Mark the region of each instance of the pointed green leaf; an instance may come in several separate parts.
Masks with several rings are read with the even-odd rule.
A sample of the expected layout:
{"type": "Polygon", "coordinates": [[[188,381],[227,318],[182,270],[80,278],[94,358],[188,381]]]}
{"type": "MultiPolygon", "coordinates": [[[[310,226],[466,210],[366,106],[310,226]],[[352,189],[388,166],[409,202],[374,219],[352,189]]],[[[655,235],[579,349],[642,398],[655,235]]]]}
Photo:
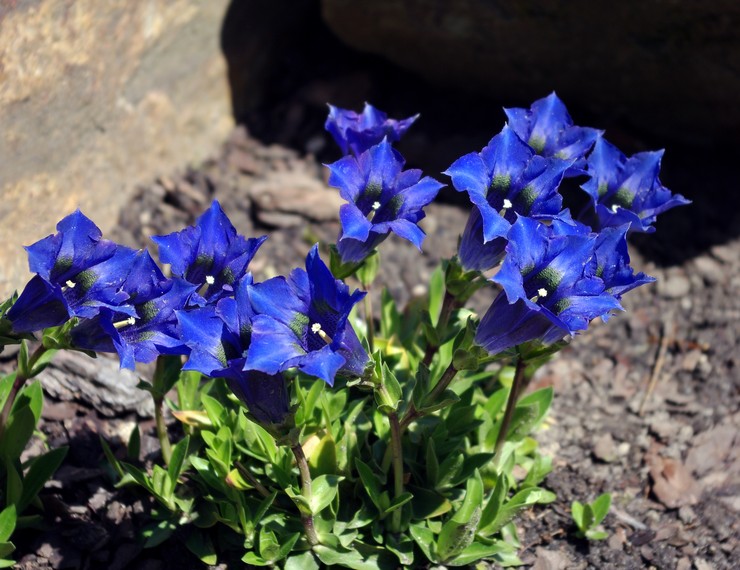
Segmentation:
{"type": "Polygon", "coordinates": [[[68,450],[68,447],[61,447],[50,451],[33,459],[23,480],[23,491],[18,506],[18,511],[21,512],[34,500],[36,496],[46,483],[56,471],[61,464],[68,450]]]}
{"type": "Polygon", "coordinates": [[[604,519],[608,513],[611,505],[611,495],[608,493],[604,493],[591,503],[594,520],[594,525],[599,525],[604,519]]]}
{"type": "Polygon", "coordinates": [[[16,512],[16,505],[11,504],[0,513],[0,542],[7,542],[11,537],[16,525],[16,521],[17,517],[16,512]]]}

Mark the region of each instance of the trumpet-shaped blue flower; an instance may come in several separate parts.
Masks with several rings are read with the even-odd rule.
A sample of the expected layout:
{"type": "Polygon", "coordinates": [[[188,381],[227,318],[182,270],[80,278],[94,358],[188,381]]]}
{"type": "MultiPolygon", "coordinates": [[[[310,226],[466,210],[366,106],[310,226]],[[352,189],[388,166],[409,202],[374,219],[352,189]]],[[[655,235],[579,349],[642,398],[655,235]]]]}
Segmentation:
{"type": "Polygon", "coordinates": [[[398,141],[418,117],[417,115],[401,120],[388,119],[387,114],[366,103],[361,114],[329,105],[329,113],[324,127],[333,137],[345,155],[351,151],[354,155],[358,156],[385,139],[392,143],[398,141]]]}
{"type": "Polygon", "coordinates": [[[332,386],[337,375],[362,376],[369,359],[348,319],[351,308],[365,296],[360,290],[350,294],[347,284],[335,279],[318,255],[318,246],[313,246],[306,259],[306,270],[295,269],[288,279],[277,277],[255,285],[251,293],[252,305],[257,314],[252,321],[251,339],[245,369],[260,371],[270,375],[296,367],[306,374],[320,378],[332,386]]]}
{"type": "Polygon", "coordinates": [[[252,278],[248,273],[238,283],[234,298],[229,297],[221,299],[217,304],[186,311],[177,311],[182,339],[190,350],[189,357],[183,368],[187,370],[196,370],[210,377],[222,377],[226,379],[230,388],[246,406],[254,419],[265,425],[283,423],[289,412],[289,398],[282,374],[269,375],[255,370],[245,371],[246,356],[251,339],[254,312],[251,299],[253,289],[252,278]]]}
{"type": "Polygon", "coordinates": [[[653,224],[659,214],[677,206],[689,204],[691,202],[679,194],[674,194],[662,185],[658,177],[663,151],[643,152],[628,158],[614,146],[602,138],[598,140],[587,160],[587,173],[591,176],[590,180],[581,186],[589,195],[596,214],[596,226],[600,228],[619,226],[630,223],[630,231],[650,233],[655,231],[653,224]]]}
{"type": "Polygon", "coordinates": [[[521,139],[527,143],[536,153],[545,157],[555,157],[572,161],[572,166],[566,171],[566,176],[581,174],[586,154],[603,132],[593,128],[575,126],[564,104],[554,92],[548,96],[533,103],[530,109],[516,108],[504,109],[511,127],[521,139]]]}
{"type": "Polygon", "coordinates": [[[128,295],[127,306],[118,308],[102,308],[98,314],[92,318],[83,320],[71,330],[72,341],[76,347],[102,352],[118,352],[122,368],[134,369],[136,362],[152,362],[159,354],[183,354],[188,351],[180,338],[175,311],[185,308],[197,287],[180,278],[166,279],[148,253],[142,250],[133,260],[123,288],[128,295]]]}
{"type": "Polygon", "coordinates": [[[421,171],[415,169],[403,171],[404,160],[391,146],[389,142],[385,140],[359,156],[348,156],[328,166],[330,171],[329,184],[339,189],[341,197],[349,202],[340,208],[342,230],[337,246],[343,262],[361,262],[392,232],[408,240],[420,249],[425,233],[416,225],[425,215],[422,208],[432,201],[443,185],[430,177],[421,178],[421,171]]]}
{"type": "Polygon", "coordinates": [[[152,240],[159,246],[160,261],[171,264],[173,274],[205,289],[203,295],[207,302],[214,302],[223,296],[233,294],[233,285],[247,272],[248,266],[258,249],[268,237],[252,238],[247,239],[239,234],[223,211],[218,201],[214,201],[209,209],[198,218],[195,225],[181,231],[162,236],[153,236],[152,240]]]}
{"type": "Polygon", "coordinates": [[[518,215],[541,219],[551,219],[560,215],[570,216],[567,212],[562,212],[562,197],[557,191],[566,170],[573,162],[554,158],[545,158],[536,155],[507,124],[480,153],[470,153],[455,161],[445,173],[450,176],[456,190],[468,193],[474,208],[460,244],[459,255],[462,266],[471,270],[485,270],[491,268],[503,257],[507,234],[518,215]]]}
{"type": "Polygon", "coordinates": [[[576,228],[574,234],[564,235],[532,219],[520,217],[511,228],[506,258],[499,272],[494,278],[504,289],[482,320],[476,335],[476,343],[494,353],[528,340],[538,339],[548,344],[586,328],[591,320],[621,307],[616,297],[607,291],[603,280],[596,276],[597,262],[595,252],[597,236],[593,234],[586,235],[576,228]],[[504,303],[502,295],[506,296],[508,303],[504,303]]]}
{"type": "MultiPolygon", "coordinates": [[[[26,248],[28,253],[30,270],[37,274],[27,285],[12,308],[8,311],[7,316],[16,332],[30,332],[62,324],[72,317],[91,318],[103,307],[118,307],[126,301],[128,294],[122,289],[131,261],[136,254],[134,250],[118,245],[111,241],[103,239],[100,229],[78,210],[61,220],[57,226],[58,233],[47,237],[26,248]]],[[[127,311],[132,314],[134,310],[129,307],[127,311]]]]}

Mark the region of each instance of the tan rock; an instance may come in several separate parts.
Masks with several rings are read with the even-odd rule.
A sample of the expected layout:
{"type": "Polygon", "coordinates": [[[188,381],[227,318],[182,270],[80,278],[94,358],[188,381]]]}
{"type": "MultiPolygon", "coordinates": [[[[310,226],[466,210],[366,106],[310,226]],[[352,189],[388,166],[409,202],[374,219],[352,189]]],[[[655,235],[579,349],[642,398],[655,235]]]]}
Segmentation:
{"type": "Polygon", "coordinates": [[[22,287],[29,277],[25,253],[21,248],[55,231],[55,222],[78,206],[105,231],[110,229],[136,186],[185,163],[203,160],[227,134],[232,125],[226,65],[219,47],[219,33],[228,0],[152,0],[147,2],[78,0],[47,2],[20,0],[0,9],[0,243],[0,297],[22,287]]]}

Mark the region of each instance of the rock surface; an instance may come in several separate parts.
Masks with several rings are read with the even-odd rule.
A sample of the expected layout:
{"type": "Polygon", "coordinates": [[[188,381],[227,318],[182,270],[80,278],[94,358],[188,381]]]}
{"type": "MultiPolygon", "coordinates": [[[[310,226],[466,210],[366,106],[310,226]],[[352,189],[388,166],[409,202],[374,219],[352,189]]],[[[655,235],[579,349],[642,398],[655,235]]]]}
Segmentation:
{"type": "Polygon", "coordinates": [[[27,281],[27,260],[20,246],[27,245],[54,231],[55,222],[78,206],[107,231],[112,226],[121,207],[129,200],[136,184],[189,161],[201,161],[232,126],[226,65],[219,46],[219,32],[228,1],[154,0],[146,2],[71,0],[48,2],[21,0],[0,4],[0,161],[0,243],[0,296],[7,295],[27,281]]]}
{"type": "Polygon", "coordinates": [[[727,0],[705,3],[661,2],[657,0],[598,3],[583,0],[542,3],[530,0],[515,3],[496,0],[432,0],[355,2],[350,0],[322,0],[323,17],[331,29],[347,44],[362,51],[381,55],[437,84],[478,94],[486,92],[500,100],[516,103],[542,97],[554,89],[566,101],[600,115],[625,117],[644,130],[685,139],[720,136],[729,138],[740,133],[740,107],[735,99],[740,87],[740,41],[734,31],[740,24],[740,3],[727,0]]]}

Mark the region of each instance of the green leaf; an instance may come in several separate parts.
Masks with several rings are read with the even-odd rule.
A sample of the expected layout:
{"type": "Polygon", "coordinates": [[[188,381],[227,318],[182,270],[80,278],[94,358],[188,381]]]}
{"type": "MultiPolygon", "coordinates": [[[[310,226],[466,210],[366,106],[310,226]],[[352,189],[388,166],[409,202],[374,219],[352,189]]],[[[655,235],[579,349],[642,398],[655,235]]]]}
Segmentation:
{"type": "Polygon", "coordinates": [[[15,550],[15,545],[11,542],[0,542],[0,568],[10,567],[14,565],[14,561],[10,560],[4,560],[8,555],[15,550]]]}
{"type": "Polygon", "coordinates": [[[594,525],[599,525],[604,519],[608,513],[611,505],[611,495],[608,493],[604,493],[594,500],[591,504],[594,520],[594,525]]]}
{"type": "Polygon", "coordinates": [[[581,502],[577,501],[573,501],[571,507],[571,511],[572,517],[575,523],[579,529],[583,532],[587,531],[587,527],[584,523],[584,506],[581,502]]]}
{"type": "MultiPolygon", "coordinates": [[[[15,528],[17,516],[16,511],[16,506],[12,504],[4,509],[0,514],[0,542],[5,543],[10,539],[15,528]]],[[[0,556],[4,556],[1,553],[0,556]]]]}
{"type": "Polygon", "coordinates": [[[520,488],[534,487],[541,483],[544,479],[552,470],[552,458],[538,454],[535,458],[525,478],[520,485],[520,488]]]}
{"type": "Polygon", "coordinates": [[[61,464],[68,451],[68,447],[61,447],[50,451],[33,459],[23,480],[23,491],[18,506],[18,512],[22,512],[35,498],[44,485],[51,477],[61,464]]]}
{"type": "Polygon", "coordinates": [[[184,542],[187,548],[206,565],[217,565],[218,559],[216,551],[212,541],[209,535],[201,530],[196,528],[191,528],[189,533],[184,542]]]}
{"type": "Polygon", "coordinates": [[[442,266],[438,265],[431,275],[429,283],[429,303],[428,310],[433,326],[437,326],[439,320],[441,309],[443,303],[445,291],[445,278],[442,266]]]}
{"type": "Polygon", "coordinates": [[[312,474],[316,475],[333,474],[337,472],[337,458],[336,445],[331,435],[327,432],[319,441],[316,447],[313,449],[309,458],[309,464],[312,474]]]}
{"type": "Polygon", "coordinates": [[[445,458],[439,466],[439,472],[436,489],[442,489],[450,485],[452,480],[456,478],[460,472],[464,464],[464,455],[461,453],[454,453],[454,452],[445,458]]]}
{"type": "Polygon", "coordinates": [[[590,540],[601,540],[606,539],[609,535],[607,532],[594,529],[591,529],[585,532],[585,537],[590,540]]]}
{"type": "Polygon", "coordinates": [[[40,421],[43,407],[44,396],[43,395],[43,390],[39,381],[34,381],[26,385],[20,394],[16,404],[20,404],[25,401],[33,414],[36,425],[40,421]]]}
{"type": "Polygon", "coordinates": [[[452,507],[451,502],[441,494],[429,489],[408,485],[409,491],[413,493],[414,497],[412,501],[412,506],[413,518],[418,520],[438,517],[450,511],[452,507]]]}
{"type": "Polygon", "coordinates": [[[51,362],[58,351],[54,349],[47,349],[40,355],[33,367],[31,371],[31,377],[35,377],[43,371],[51,362]]]}
{"type": "Polygon", "coordinates": [[[482,512],[480,524],[482,530],[493,523],[501,509],[508,494],[508,480],[506,473],[502,473],[497,476],[495,485],[487,503],[482,512]]]}
{"type": "Polygon", "coordinates": [[[313,479],[311,495],[309,502],[312,514],[317,515],[332,502],[338,491],[338,483],[345,478],[335,475],[322,475],[313,479]]]}
{"type": "Polygon", "coordinates": [[[375,279],[377,275],[380,265],[380,257],[378,251],[376,250],[371,253],[355,271],[355,275],[360,282],[364,289],[368,289],[375,279]]]}
{"type": "Polygon", "coordinates": [[[385,509],[384,514],[387,515],[391,513],[399,508],[413,499],[412,493],[408,492],[404,492],[397,497],[392,500],[389,507],[385,509]]]}
{"type": "Polygon", "coordinates": [[[141,533],[144,539],[144,548],[151,548],[157,546],[169,538],[177,528],[174,522],[170,520],[164,520],[154,523],[150,523],[143,528],[141,533]]]}
{"type": "Polygon", "coordinates": [[[156,360],[155,371],[153,377],[153,393],[161,397],[171,390],[179,379],[182,366],[182,358],[178,355],[159,355],[156,360]]]}
{"type": "Polygon", "coordinates": [[[25,378],[30,378],[30,370],[29,353],[28,340],[21,340],[19,352],[17,359],[17,373],[21,375],[25,378]]]}
{"type": "Polygon", "coordinates": [[[477,470],[467,482],[465,498],[459,510],[444,524],[437,540],[437,552],[442,561],[448,560],[459,554],[473,542],[481,517],[481,506],[483,498],[483,482],[477,470]]]}
{"type": "Polygon", "coordinates": [[[387,503],[387,492],[385,497],[381,487],[382,483],[373,471],[371,467],[358,458],[355,458],[355,465],[358,472],[362,483],[368,495],[377,508],[382,512],[389,506],[389,500],[387,503]]]}
{"type": "Polygon", "coordinates": [[[315,559],[314,555],[310,550],[303,553],[291,556],[287,559],[284,566],[284,570],[319,570],[319,566],[315,559]]]}
{"type": "Polygon", "coordinates": [[[201,401],[205,410],[214,426],[220,427],[226,415],[225,409],[221,403],[216,399],[206,394],[201,394],[201,401]]]}
{"type": "Polygon", "coordinates": [[[16,505],[20,502],[23,490],[23,482],[21,473],[17,470],[15,461],[4,461],[6,481],[6,489],[5,504],[12,504],[16,505]]]}
{"type": "Polygon", "coordinates": [[[182,471],[188,451],[188,448],[190,440],[189,436],[186,436],[172,448],[172,453],[169,464],[167,469],[169,478],[173,489],[175,488],[178,479],[182,471]]]}
{"type": "Polygon", "coordinates": [[[515,494],[511,499],[500,508],[493,521],[485,525],[481,524],[479,532],[482,536],[489,536],[499,531],[504,525],[508,523],[520,512],[537,504],[545,504],[553,501],[557,498],[553,493],[544,489],[535,487],[524,489],[515,494]]]}
{"type": "Polygon", "coordinates": [[[104,454],[109,463],[121,479],[124,475],[124,471],[107,443],[100,434],[99,438],[104,454]]]}
{"type": "Polygon", "coordinates": [[[400,563],[405,566],[409,566],[413,564],[414,560],[414,541],[406,535],[398,535],[388,534],[386,538],[386,547],[398,557],[400,563]]]}
{"type": "Polygon", "coordinates": [[[18,459],[26,446],[32,435],[36,425],[34,413],[28,405],[24,405],[18,409],[14,409],[9,417],[4,436],[0,442],[0,452],[4,458],[10,461],[14,461],[18,459]]]}
{"type": "Polygon", "coordinates": [[[400,315],[397,309],[395,301],[386,287],[381,292],[381,319],[380,323],[381,327],[381,336],[384,338],[389,339],[400,330],[400,315]]]}
{"type": "Polygon", "coordinates": [[[458,555],[445,563],[449,566],[466,566],[481,560],[493,557],[498,554],[515,552],[512,546],[503,541],[495,541],[490,544],[486,544],[479,542],[473,542],[458,555]]]}
{"type": "Polygon", "coordinates": [[[438,562],[436,554],[436,547],[434,533],[427,527],[426,523],[423,522],[419,523],[412,523],[409,527],[409,531],[413,539],[422,551],[428,560],[435,563],[438,562]]]}
{"type": "Polygon", "coordinates": [[[141,443],[140,433],[139,428],[137,423],[134,427],[130,435],[127,446],[126,457],[131,461],[138,461],[140,453],[141,443]]]}
{"type": "Polygon", "coordinates": [[[439,463],[437,457],[435,445],[433,438],[429,438],[427,442],[426,453],[426,467],[427,485],[432,488],[437,488],[439,479],[439,463]]]}

